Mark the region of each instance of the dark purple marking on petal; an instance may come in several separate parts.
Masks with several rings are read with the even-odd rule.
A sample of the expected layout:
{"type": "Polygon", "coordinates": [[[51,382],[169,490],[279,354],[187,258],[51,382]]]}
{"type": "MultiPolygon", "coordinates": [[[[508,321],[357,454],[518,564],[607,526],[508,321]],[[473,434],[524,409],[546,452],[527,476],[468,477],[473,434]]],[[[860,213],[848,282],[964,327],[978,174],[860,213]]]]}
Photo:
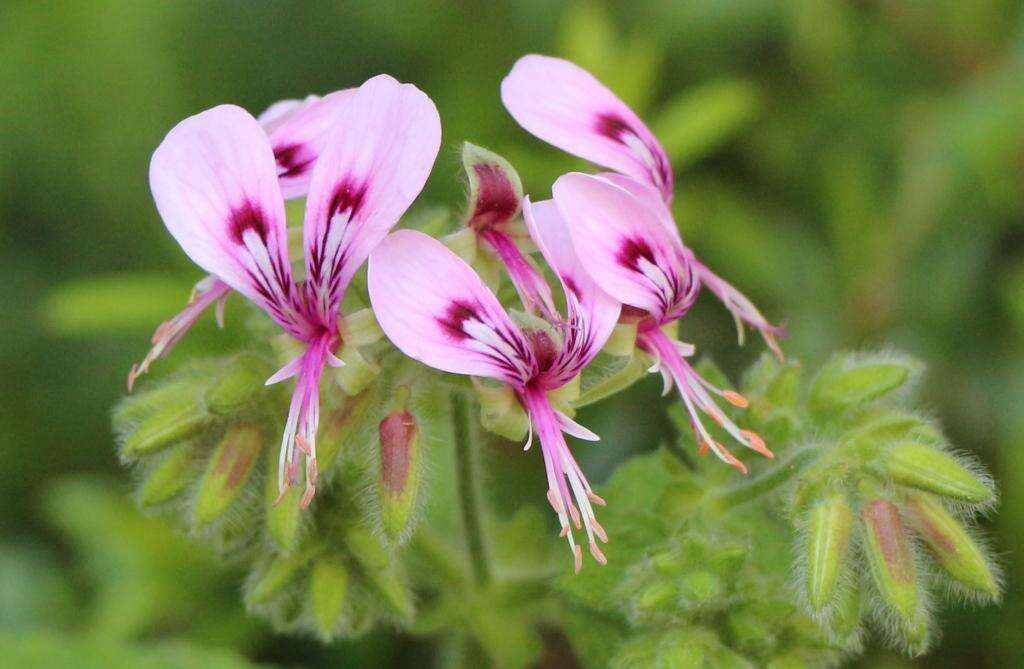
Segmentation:
{"type": "Polygon", "coordinates": [[[480,229],[495,225],[499,225],[508,221],[518,212],[519,204],[514,186],[505,172],[500,166],[486,163],[474,164],[474,169],[478,182],[476,203],[468,224],[475,229],[480,229]]]}
{"type": "Polygon", "coordinates": [[[278,168],[278,174],[279,178],[297,177],[307,172],[314,164],[316,156],[311,153],[304,144],[292,144],[274,148],[274,153],[278,168]]]}
{"type": "Polygon", "coordinates": [[[595,125],[595,130],[600,134],[608,138],[624,144],[622,136],[626,134],[638,135],[629,123],[620,117],[612,113],[604,113],[598,115],[595,125]]]}
{"type": "Polygon", "coordinates": [[[561,278],[567,292],[572,294],[578,300],[582,299],[582,297],[578,286],[573,278],[568,275],[563,275],[561,278]]]}
{"type": "Polygon", "coordinates": [[[443,330],[457,343],[469,338],[463,328],[463,324],[468,320],[482,320],[479,315],[475,306],[469,303],[461,301],[453,301],[446,311],[445,314],[437,319],[443,330]]]}
{"type": "Polygon", "coordinates": [[[250,201],[245,201],[243,204],[233,210],[228,221],[228,228],[231,238],[239,245],[244,245],[244,233],[248,230],[254,230],[265,246],[267,242],[268,226],[262,211],[250,201]]]}
{"type": "Polygon", "coordinates": [[[358,183],[350,179],[345,178],[339,182],[332,197],[328,216],[333,217],[339,214],[346,213],[350,219],[358,213],[362,205],[366,190],[366,185],[358,183]]]}
{"type": "Polygon", "coordinates": [[[648,243],[641,238],[626,240],[617,255],[618,262],[627,268],[636,271],[640,271],[638,260],[642,258],[653,264],[656,264],[654,255],[652,250],[648,243]]]}

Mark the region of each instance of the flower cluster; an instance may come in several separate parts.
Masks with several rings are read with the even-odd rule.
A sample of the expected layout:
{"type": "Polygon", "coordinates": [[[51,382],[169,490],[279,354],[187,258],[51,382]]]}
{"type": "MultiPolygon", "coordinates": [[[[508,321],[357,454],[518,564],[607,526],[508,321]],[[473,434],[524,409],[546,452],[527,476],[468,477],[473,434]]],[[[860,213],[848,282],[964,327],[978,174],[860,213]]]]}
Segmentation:
{"type": "MultiPolygon", "coordinates": [[[[741,340],[745,324],[757,328],[780,359],[779,328],[770,324],[746,297],[705,266],[683,242],[672,214],[673,172],[664,149],[643,122],[609,90],[581,68],[553,57],[527,56],[518,61],[501,86],[502,101],[517,122],[540,139],[612,171],[564,174],[551,186],[552,199],[536,200],[523,194],[520,179],[504,159],[469,145],[464,155],[472,193],[464,227],[480,249],[503,264],[525,311],[508,310],[475,268],[442,241],[415,229],[392,231],[423,188],[439,149],[442,130],[435,105],[421,90],[381,74],[358,88],[274,105],[257,119],[232,104],[219,106],[182,121],[167,136],[151,158],[150,179],[155,203],[170,233],[208,276],[198,283],[187,309],[157,329],[151,351],[129,376],[129,386],[176,343],[209,306],[217,305],[220,323],[224,300],[235,291],[263,310],[293,344],[297,354],[265,382],[269,386],[295,377],[276,470],[279,502],[293,485],[304,483],[301,507],[309,506],[317,490],[321,381],[325,368],[362,363],[349,323],[359,318],[342,312],[347,290],[366,260],[366,288],[373,315],[384,335],[402,354],[437,370],[496,381],[506,387],[525,417],[527,451],[538,438],[547,478],[547,495],[579,571],[583,552],[574,532],[582,529],[592,557],[604,565],[607,534],[594,513],[602,504],[573,455],[564,435],[597,441],[557,400],[603,348],[618,325],[629,327],[635,347],[663,377],[666,394],[675,385],[700,448],[745,472],[748,467],[725,447],[706,418],[738,443],[769,458],[773,455],[759,434],[739,427],[718,402],[747,407],[744,396],[706,381],[687,361],[695,347],[676,338],[677,323],[690,311],[703,285],[719,298],[736,318],[741,340]],[[306,197],[301,236],[303,262],[292,263],[284,200],[306,197]],[[535,247],[562,288],[558,300],[530,253],[535,247]]],[[[380,428],[385,497],[402,498],[409,457],[398,444],[416,441],[414,422],[401,407],[380,428]]],[[[254,431],[227,436],[227,454],[247,453],[254,431]]]]}

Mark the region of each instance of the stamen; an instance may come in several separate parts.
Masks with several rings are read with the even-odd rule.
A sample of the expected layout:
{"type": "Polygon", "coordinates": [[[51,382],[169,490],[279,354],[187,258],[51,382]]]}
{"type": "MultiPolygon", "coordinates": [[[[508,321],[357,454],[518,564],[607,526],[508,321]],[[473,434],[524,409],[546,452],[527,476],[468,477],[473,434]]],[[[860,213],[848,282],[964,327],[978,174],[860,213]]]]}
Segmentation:
{"type": "Polygon", "coordinates": [[[582,551],[579,545],[573,546],[574,560],[574,571],[577,575],[581,571],[582,567],[582,551]]]}
{"type": "Polygon", "coordinates": [[[547,493],[547,498],[556,513],[560,515],[564,513],[564,509],[560,499],[554,489],[549,489],[547,493]]]}
{"type": "Polygon", "coordinates": [[[774,458],[774,453],[769,449],[767,447],[762,437],[753,431],[743,429],[741,432],[748,440],[748,446],[753,450],[769,458],[774,458]]]}
{"type": "Polygon", "coordinates": [[[732,404],[740,408],[747,408],[749,405],[749,401],[741,394],[731,390],[727,390],[722,392],[722,397],[732,404]]]}
{"type": "Polygon", "coordinates": [[[596,494],[591,491],[587,491],[586,496],[591,502],[600,506],[607,506],[607,502],[602,498],[596,494]]]}
{"type": "Polygon", "coordinates": [[[591,541],[589,545],[590,551],[592,555],[597,562],[603,566],[607,565],[608,561],[606,557],[599,548],[595,542],[591,541]]]}
{"type": "Polygon", "coordinates": [[[603,543],[608,543],[608,537],[606,532],[601,524],[595,518],[591,518],[590,522],[594,533],[596,535],[600,538],[603,543]]]}

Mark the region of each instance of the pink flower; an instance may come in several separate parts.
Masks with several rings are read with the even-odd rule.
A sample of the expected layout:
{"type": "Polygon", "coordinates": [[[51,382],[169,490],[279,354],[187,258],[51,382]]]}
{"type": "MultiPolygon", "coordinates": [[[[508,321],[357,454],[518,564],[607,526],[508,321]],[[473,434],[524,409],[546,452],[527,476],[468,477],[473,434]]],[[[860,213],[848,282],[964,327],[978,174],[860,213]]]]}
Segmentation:
{"type": "MultiPolygon", "coordinates": [[[[669,207],[673,194],[673,173],[667,154],[649,129],[630,108],[588,72],[566,60],[537,55],[528,55],[519,59],[501,86],[502,99],[509,112],[522,127],[539,138],[568,152],[615,171],[602,176],[630,192],[656,211],[659,222],[682,244],[678,230],[669,207]]],[[[743,323],[758,329],[773,352],[782,360],[782,353],[776,340],[783,330],[769,323],[749,299],[695,258],[691,252],[689,259],[702,283],[724,303],[736,320],[741,345],[744,337],[743,323]]]]}
{"type": "MultiPolygon", "coordinates": [[[[272,105],[258,117],[273,150],[279,182],[284,197],[288,199],[303,197],[307,194],[313,165],[330,137],[330,131],[340,111],[351,98],[356,89],[345,89],[322,97],[311,95],[304,100],[283,100],[272,105]]],[[[165,356],[210,306],[217,305],[217,324],[223,326],[223,306],[231,291],[230,286],[213,275],[209,275],[198,281],[184,310],[158,327],[152,338],[152,347],[140,364],[133,365],[128,377],[128,391],[132,390],[136,379],[147,371],[152,362],[165,356]]]]}
{"type": "Polygon", "coordinates": [[[562,284],[567,304],[565,320],[559,317],[543,326],[520,328],[515,324],[494,295],[467,264],[439,242],[422,233],[406,230],[393,233],[371,254],[368,271],[369,293],[378,322],[389,339],[408,356],[446,372],[493,378],[511,385],[529,417],[531,433],[525,448],[530,448],[534,429],[539,437],[547,475],[548,499],[558,518],[573,555],[576,570],[582,566],[582,551],[575,541],[570,523],[585,531],[592,555],[602,565],[607,561],[596,542],[608,539],[594,514],[593,505],[605,503],[591,489],[566,443],[563,433],[594,441],[598,437],[552,406],[546,393],[569,383],[598,352],[617,322],[621,306],[592,281],[573,252],[567,229],[552,201],[533,204],[524,200],[524,214],[530,233],[562,284]]]}
{"type": "Polygon", "coordinates": [[[282,493],[298,479],[299,450],[305,458],[305,506],[311,501],[317,481],[316,440],[319,414],[319,381],[324,366],[342,364],[333,354],[340,344],[339,307],[351,277],[419,193],[430,171],[440,144],[440,124],[434,104],[420,90],[381,74],[347,95],[346,103],[321,120],[331,128],[319,146],[318,154],[307,179],[304,167],[286,177],[271,142],[291,120],[277,116],[278,125],[268,135],[254,118],[239,107],[224,104],[180,122],[154,152],[149,175],[155,202],[167,228],[194,262],[229,287],[258,305],[290,335],[306,345],[305,351],[268,380],[268,385],[295,376],[296,384],[281,445],[279,487],[282,493]],[[293,276],[288,251],[283,189],[288,190],[308,179],[309,192],[303,226],[306,278],[300,283],[293,276]]]}
{"type": "Polygon", "coordinates": [[[571,153],[616,171],[594,176],[576,173],[562,176],[553,187],[554,200],[567,223],[577,255],[587,259],[587,269],[600,287],[625,305],[624,318],[637,321],[637,345],[656,361],[651,370],[663,373],[666,394],[674,384],[678,388],[703,453],[709,449],[726,462],[745,472],[747,467],[711,436],[699,416],[705,414],[743,445],[770,457],[771,453],[757,434],[737,427],[714,401],[716,396],[743,408],[748,402],[736,392],[718,389],[699,376],[685,360],[695,349],[672,338],[664,331],[691,308],[702,283],[720,298],[735,317],[742,343],[744,322],[758,329],[777,356],[783,357],[775,339],[782,330],[768,323],[747,298],[701,263],[683,243],[669,206],[673,193],[673,174],[665,151],[646,125],[618,98],[590,74],[569,61],[530,54],[520,59],[502,84],[502,99],[511,114],[523,127],[540,138],[571,153]]]}

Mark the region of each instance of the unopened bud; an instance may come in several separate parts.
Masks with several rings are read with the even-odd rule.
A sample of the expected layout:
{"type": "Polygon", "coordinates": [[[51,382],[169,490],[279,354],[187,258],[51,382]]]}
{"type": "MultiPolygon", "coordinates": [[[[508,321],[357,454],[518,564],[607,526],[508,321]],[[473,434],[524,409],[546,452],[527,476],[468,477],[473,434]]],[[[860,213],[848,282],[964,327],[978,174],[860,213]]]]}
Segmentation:
{"type": "Polygon", "coordinates": [[[821,612],[832,602],[842,569],[845,563],[853,521],[853,513],[844,498],[837,496],[817,504],[809,511],[807,528],[806,547],[806,583],[808,600],[814,611],[821,612]]]}
{"type": "Polygon", "coordinates": [[[910,378],[911,370],[909,365],[888,362],[869,364],[847,363],[841,360],[837,360],[825,367],[814,382],[811,389],[809,400],[811,408],[817,412],[825,412],[843,409],[880,398],[902,386],[910,378]]]}
{"type": "Polygon", "coordinates": [[[379,424],[379,448],[380,468],[377,488],[383,527],[389,538],[395,540],[402,535],[408,524],[414,506],[419,485],[420,429],[415,416],[405,408],[392,410],[379,424]]]}
{"type": "Polygon", "coordinates": [[[913,494],[906,501],[913,515],[914,525],[938,562],[948,574],[966,587],[995,599],[1000,594],[996,579],[982,551],[962,525],[945,508],[939,500],[932,496],[923,494],[913,494]]]}
{"type": "Polygon", "coordinates": [[[264,388],[266,377],[264,366],[258,364],[256,360],[248,356],[241,356],[232,363],[228,372],[206,393],[206,404],[211,413],[223,416],[233,415],[249,406],[257,396],[264,388]]]}
{"type": "Polygon", "coordinates": [[[874,581],[880,594],[901,619],[905,631],[914,629],[920,625],[918,607],[918,588],[916,571],[912,554],[905,535],[903,523],[897,506],[884,499],[874,499],[865,504],[862,511],[866,532],[866,553],[874,581]]]}
{"type": "Polygon", "coordinates": [[[298,553],[277,556],[267,563],[265,568],[257,572],[257,576],[250,580],[246,602],[252,606],[259,606],[267,603],[297,578],[312,556],[310,550],[298,553]]]}
{"type": "Polygon", "coordinates": [[[187,475],[188,471],[194,460],[194,444],[186,442],[178,445],[166,452],[154,466],[148,470],[143,479],[138,495],[139,503],[143,506],[152,506],[161,504],[174,498],[191,482],[187,475]]]}
{"type": "Polygon", "coordinates": [[[264,482],[264,495],[263,504],[268,535],[281,551],[289,552],[296,546],[301,525],[302,511],[300,504],[302,489],[298,486],[289,486],[282,495],[279,486],[279,474],[280,458],[276,449],[267,449],[266,458],[266,476],[264,482]]]}
{"type": "Polygon", "coordinates": [[[680,581],[679,591],[682,596],[689,604],[699,606],[707,604],[722,596],[724,590],[724,586],[720,578],[710,571],[698,570],[685,575],[680,581]]]}
{"type": "Polygon", "coordinates": [[[655,611],[667,608],[669,604],[675,600],[678,595],[675,586],[668,582],[662,581],[649,586],[642,590],[636,597],[635,604],[638,610],[647,612],[650,611],[655,611]]]}
{"type": "Polygon", "coordinates": [[[902,484],[946,496],[974,503],[990,502],[994,496],[990,487],[980,480],[952,457],[934,447],[920,443],[904,442],[893,447],[886,455],[882,464],[886,473],[894,480],[902,484]]]}
{"type": "Polygon", "coordinates": [[[347,529],[344,539],[346,547],[359,566],[368,584],[386,606],[401,619],[410,620],[415,612],[412,596],[407,586],[400,581],[391,566],[388,553],[377,538],[366,528],[357,526],[347,529]]]}
{"type": "Polygon", "coordinates": [[[230,427],[218,444],[210,458],[206,471],[200,483],[196,498],[195,513],[196,526],[203,526],[217,519],[237,497],[252,473],[264,442],[260,431],[252,426],[241,424],[230,427]]]}
{"type": "Polygon", "coordinates": [[[469,199],[466,220],[466,226],[478,231],[501,226],[513,220],[519,212],[523,194],[520,178],[510,163],[500,156],[479,146],[466,142],[463,146],[463,162],[469,182],[469,199]]]}
{"type": "Polygon", "coordinates": [[[313,565],[310,580],[310,596],[315,623],[322,638],[329,641],[333,636],[333,629],[344,608],[350,579],[348,571],[342,561],[334,556],[321,556],[313,565]]]}
{"type": "Polygon", "coordinates": [[[164,403],[146,416],[133,431],[124,438],[121,451],[122,456],[128,459],[133,459],[152,454],[184,440],[198,432],[208,420],[208,416],[193,393],[166,398],[164,403]]]}

